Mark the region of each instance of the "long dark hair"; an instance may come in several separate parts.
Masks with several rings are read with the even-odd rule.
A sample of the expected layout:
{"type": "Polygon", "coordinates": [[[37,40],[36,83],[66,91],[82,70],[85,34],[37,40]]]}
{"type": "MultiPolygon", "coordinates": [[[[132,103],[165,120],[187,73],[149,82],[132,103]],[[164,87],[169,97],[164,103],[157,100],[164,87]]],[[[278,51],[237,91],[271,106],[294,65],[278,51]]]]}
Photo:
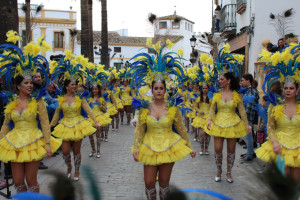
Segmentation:
{"type": "Polygon", "coordinates": [[[24,79],[24,77],[20,75],[16,76],[16,78],[14,80],[15,84],[15,88],[18,93],[19,91],[18,86],[21,84],[24,79]]]}
{"type": "Polygon", "coordinates": [[[223,75],[227,80],[229,79],[231,80],[230,85],[230,87],[229,88],[233,91],[238,91],[240,88],[239,82],[239,78],[238,77],[234,77],[233,73],[232,72],[228,72],[223,75]]]}
{"type": "MultiPolygon", "coordinates": [[[[67,91],[66,87],[68,86],[71,81],[70,79],[66,79],[63,84],[63,91],[66,95],[67,91]]],[[[77,86],[78,82],[77,80],[75,84],[76,84],[77,86]]]]}
{"type": "MultiPolygon", "coordinates": [[[[98,94],[99,98],[102,96],[101,87],[100,85],[97,85],[98,90],[98,94]]],[[[92,91],[94,86],[92,86],[90,90],[90,91],[92,95],[91,95],[93,99],[94,97],[94,95],[92,91]]]]}
{"type": "MultiPolygon", "coordinates": [[[[203,88],[203,86],[201,86],[200,98],[200,102],[209,103],[209,100],[208,95],[204,101],[204,99],[202,90],[203,88]]],[[[208,87],[208,89],[209,89],[208,85],[204,85],[208,87]]]]}

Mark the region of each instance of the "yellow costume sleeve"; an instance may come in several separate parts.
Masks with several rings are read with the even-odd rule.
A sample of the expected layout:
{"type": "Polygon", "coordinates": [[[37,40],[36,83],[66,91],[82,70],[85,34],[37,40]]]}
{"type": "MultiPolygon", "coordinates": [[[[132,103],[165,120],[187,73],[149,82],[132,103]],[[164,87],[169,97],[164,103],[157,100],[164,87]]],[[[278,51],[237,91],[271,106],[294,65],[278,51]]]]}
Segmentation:
{"type": "Polygon", "coordinates": [[[100,109],[102,112],[106,112],[107,107],[106,104],[105,100],[104,99],[100,99],[100,104],[101,102],[100,109]]]}
{"type": "Polygon", "coordinates": [[[11,114],[7,113],[6,112],[5,117],[3,124],[1,128],[0,135],[0,139],[1,139],[10,131],[10,127],[8,126],[8,122],[9,123],[11,119],[10,120],[10,115],[11,114]]]}
{"type": "Polygon", "coordinates": [[[115,98],[113,94],[113,91],[110,91],[110,97],[113,104],[117,109],[117,104],[115,98]]]}
{"type": "Polygon", "coordinates": [[[239,111],[241,118],[245,123],[247,125],[248,125],[248,121],[244,106],[243,101],[241,96],[239,96],[240,99],[238,103],[237,102],[237,107],[239,111]]]}
{"type": "Polygon", "coordinates": [[[181,136],[187,143],[186,145],[192,149],[188,135],[186,131],[186,129],[184,125],[181,113],[179,109],[177,109],[176,112],[174,122],[175,127],[178,132],[181,136]]]}
{"type": "Polygon", "coordinates": [[[144,120],[143,122],[140,117],[142,115],[137,115],[139,116],[138,119],[136,127],[134,136],[134,140],[133,153],[136,152],[138,152],[139,145],[142,143],[145,133],[146,128],[146,124],[144,120]]]}
{"type": "Polygon", "coordinates": [[[43,99],[39,99],[37,103],[38,103],[37,109],[39,116],[39,118],[43,134],[45,139],[46,145],[46,149],[50,149],[50,129],[48,115],[45,103],[43,99]]]}
{"type": "Polygon", "coordinates": [[[209,113],[208,120],[213,120],[211,119],[215,116],[215,112],[217,105],[217,101],[215,100],[214,99],[211,105],[209,113]]]}
{"type": "Polygon", "coordinates": [[[81,100],[81,104],[82,108],[86,111],[88,115],[95,123],[96,125],[98,122],[92,110],[88,104],[85,98],[83,97],[81,100]]]}
{"type": "Polygon", "coordinates": [[[199,108],[200,102],[200,97],[197,97],[197,98],[194,104],[194,108],[193,109],[198,113],[200,113],[200,106],[199,108]]]}
{"type": "Polygon", "coordinates": [[[274,105],[272,104],[271,103],[268,109],[268,117],[267,130],[268,138],[272,141],[274,138],[274,133],[276,125],[276,122],[274,116],[272,114],[274,105]]]}
{"type": "Polygon", "coordinates": [[[60,112],[61,110],[60,106],[57,108],[56,109],[54,115],[50,124],[50,127],[52,127],[56,125],[59,119],[60,112]]]}

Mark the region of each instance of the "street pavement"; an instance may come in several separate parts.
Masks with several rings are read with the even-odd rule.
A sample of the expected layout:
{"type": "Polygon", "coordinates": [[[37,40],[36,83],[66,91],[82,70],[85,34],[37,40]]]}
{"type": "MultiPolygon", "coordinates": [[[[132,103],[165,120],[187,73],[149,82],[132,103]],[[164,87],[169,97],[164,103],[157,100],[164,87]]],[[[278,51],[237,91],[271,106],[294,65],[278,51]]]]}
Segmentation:
{"type": "MultiPolygon", "coordinates": [[[[91,157],[88,156],[91,150],[88,137],[84,139],[82,145],[82,165],[88,165],[93,169],[93,173],[101,192],[103,200],[115,200],[119,199],[126,200],[134,200],[147,199],[144,193],[143,170],[143,165],[134,161],[130,151],[133,144],[134,127],[126,125],[121,125],[118,132],[109,131],[109,142],[101,142],[101,158],[91,157]]],[[[197,156],[193,159],[189,156],[182,160],[177,162],[174,167],[171,178],[170,185],[183,189],[192,188],[197,188],[211,190],[225,195],[233,199],[238,200],[249,199],[245,196],[250,194],[260,187],[253,182],[253,171],[254,167],[258,162],[258,158],[252,163],[239,164],[239,155],[246,152],[241,146],[237,144],[235,162],[232,173],[235,182],[231,184],[226,182],[226,145],[224,145],[223,156],[225,159],[223,162],[223,172],[221,182],[215,182],[214,177],[216,173],[216,167],[213,154],[213,137],[209,149],[210,155],[199,155],[200,146],[198,142],[193,142],[194,134],[190,133],[189,136],[193,147],[197,152],[197,156]]],[[[47,170],[39,170],[38,179],[40,186],[40,192],[46,194],[50,194],[50,186],[54,180],[53,176],[47,174],[50,170],[59,171],[65,173],[67,169],[63,161],[61,151],[58,156],[48,159],[43,159],[44,163],[50,168],[47,170]]],[[[88,183],[83,174],[81,173],[79,182],[76,182],[78,199],[82,199],[86,200],[91,199],[88,183]]],[[[200,197],[208,199],[217,199],[212,197],[198,193],[190,193],[188,197],[200,197]]],[[[12,186],[11,187],[13,195],[15,192],[12,186]]],[[[4,199],[2,196],[0,199],[4,199]]]]}

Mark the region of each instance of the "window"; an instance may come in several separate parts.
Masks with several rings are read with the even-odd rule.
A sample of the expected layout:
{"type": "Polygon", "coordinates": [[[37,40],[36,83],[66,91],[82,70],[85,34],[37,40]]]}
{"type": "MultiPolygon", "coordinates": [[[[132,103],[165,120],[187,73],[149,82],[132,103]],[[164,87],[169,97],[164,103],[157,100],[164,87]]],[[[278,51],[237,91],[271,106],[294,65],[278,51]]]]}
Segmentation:
{"type": "Polygon", "coordinates": [[[187,22],[185,22],[185,30],[187,30],[187,22]]]}
{"type": "Polygon", "coordinates": [[[114,52],[117,53],[121,53],[121,47],[114,47],[114,52]]]}
{"type": "Polygon", "coordinates": [[[166,29],[167,27],[167,22],[159,22],[159,29],[166,29]]]}
{"type": "Polygon", "coordinates": [[[193,25],[191,23],[191,32],[193,32],[193,25]]]}
{"type": "Polygon", "coordinates": [[[172,22],[172,29],[179,29],[180,27],[180,23],[178,22],[172,22]]]}
{"type": "Polygon", "coordinates": [[[64,48],[64,32],[62,31],[58,32],[54,32],[54,48],[64,48]]]}

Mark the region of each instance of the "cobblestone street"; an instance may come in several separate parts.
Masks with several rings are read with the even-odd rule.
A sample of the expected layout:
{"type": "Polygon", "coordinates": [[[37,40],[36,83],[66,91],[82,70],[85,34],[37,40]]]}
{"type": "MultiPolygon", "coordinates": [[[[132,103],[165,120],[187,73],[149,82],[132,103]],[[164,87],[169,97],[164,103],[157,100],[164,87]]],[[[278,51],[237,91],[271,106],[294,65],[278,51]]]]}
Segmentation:
{"type": "MultiPolygon", "coordinates": [[[[88,156],[91,150],[88,138],[84,139],[82,147],[82,164],[92,166],[98,185],[101,189],[103,200],[113,200],[117,199],[132,200],[146,199],[144,193],[143,170],[143,166],[139,163],[134,162],[130,150],[133,143],[133,136],[134,128],[128,126],[122,125],[118,133],[109,131],[109,142],[101,142],[101,158],[91,157],[88,156]]],[[[213,141],[212,139],[209,151],[210,155],[199,156],[200,146],[198,142],[193,142],[194,134],[189,134],[192,145],[197,152],[197,156],[194,160],[189,156],[175,164],[171,179],[171,185],[180,188],[198,188],[212,190],[223,194],[236,200],[245,199],[244,195],[251,191],[248,186],[250,185],[249,180],[250,175],[249,168],[255,163],[249,164],[240,164],[238,160],[241,153],[246,152],[237,144],[237,154],[233,171],[234,183],[230,184],[226,182],[225,178],[226,168],[226,160],[223,164],[223,168],[222,181],[217,184],[214,180],[216,169],[213,153],[213,141]]],[[[58,156],[48,159],[44,159],[44,163],[49,166],[49,170],[39,170],[38,178],[42,193],[50,194],[49,186],[54,178],[44,172],[52,170],[56,170],[66,173],[66,167],[64,163],[60,152],[58,156]]],[[[77,184],[83,189],[82,195],[85,200],[92,199],[89,195],[88,186],[83,174],[80,175],[80,180],[77,184]]],[[[192,193],[189,197],[199,197],[214,198],[197,193],[192,193]]],[[[14,188],[11,194],[15,194],[14,188]]],[[[255,187],[253,183],[251,187],[255,187]]],[[[226,146],[223,147],[225,151],[226,146]]]]}

